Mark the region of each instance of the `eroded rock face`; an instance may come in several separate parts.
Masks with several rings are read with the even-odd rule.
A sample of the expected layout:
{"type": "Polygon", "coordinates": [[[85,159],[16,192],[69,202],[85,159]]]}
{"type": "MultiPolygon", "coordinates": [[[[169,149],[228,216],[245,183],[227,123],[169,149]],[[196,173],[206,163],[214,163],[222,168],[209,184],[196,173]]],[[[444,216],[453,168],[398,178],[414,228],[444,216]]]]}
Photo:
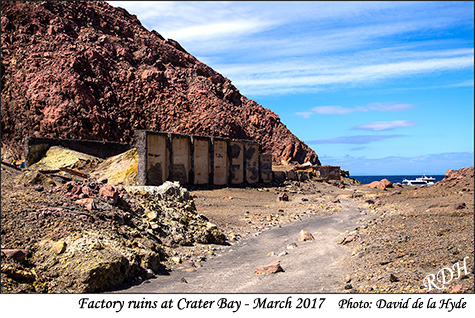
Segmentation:
{"type": "Polygon", "coordinates": [[[104,2],[87,2],[62,1],[58,2],[2,2],[1,36],[2,48],[1,124],[3,161],[21,157],[24,137],[28,135],[61,138],[76,138],[133,143],[133,130],[138,129],[256,140],[263,146],[264,152],[272,154],[275,163],[304,162],[319,163],[316,153],[290,132],[275,113],[240,94],[230,81],[186,52],[176,41],[163,39],[156,31],[147,31],[135,17],[123,9],[115,8],[104,2]]]}
{"type": "Polygon", "coordinates": [[[441,187],[451,188],[456,186],[460,187],[464,187],[461,191],[473,191],[473,187],[474,167],[472,166],[467,168],[463,168],[456,170],[451,169],[447,170],[443,179],[435,184],[436,186],[441,187]]]}

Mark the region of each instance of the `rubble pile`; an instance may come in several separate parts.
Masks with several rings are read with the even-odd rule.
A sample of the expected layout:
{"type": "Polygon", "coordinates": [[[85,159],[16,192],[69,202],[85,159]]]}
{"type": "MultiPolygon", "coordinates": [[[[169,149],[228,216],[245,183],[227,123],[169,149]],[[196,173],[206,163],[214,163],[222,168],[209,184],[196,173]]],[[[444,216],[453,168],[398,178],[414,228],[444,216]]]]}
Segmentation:
{"type": "Polygon", "coordinates": [[[166,182],[162,187],[126,187],[109,184],[107,178],[75,180],[57,184],[37,170],[20,172],[12,169],[5,171],[2,164],[2,265],[1,272],[2,292],[27,292],[82,293],[106,291],[149,278],[166,269],[162,262],[175,254],[169,254],[171,247],[201,243],[223,244],[226,238],[218,228],[197,214],[192,196],[177,183],[166,182]],[[29,179],[25,175],[35,174],[34,182],[18,182],[29,179]]]}
{"type": "Polygon", "coordinates": [[[126,188],[143,209],[143,214],[147,217],[143,220],[149,231],[159,236],[164,244],[168,246],[181,245],[192,245],[193,243],[216,244],[224,244],[225,237],[218,228],[204,217],[197,214],[195,205],[192,197],[187,189],[180,187],[179,182],[173,182],[167,181],[159,187],[149,186],[134,186],[126,188]]]}

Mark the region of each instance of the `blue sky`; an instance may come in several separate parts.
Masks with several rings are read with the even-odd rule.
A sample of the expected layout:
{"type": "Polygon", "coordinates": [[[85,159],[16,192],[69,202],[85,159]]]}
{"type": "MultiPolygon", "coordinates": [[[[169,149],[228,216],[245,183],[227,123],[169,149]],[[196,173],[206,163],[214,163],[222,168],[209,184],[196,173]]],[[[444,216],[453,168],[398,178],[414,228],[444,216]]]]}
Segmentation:
{"type": "Polygon", "coordinates": [[[164,37],[176,40],[190,53],[232,81],[242,94],[277,113],[292,132],[316,151],[323,165],[339,165],[353,175],[366,174],[388,175],[405,174],[443,174],[448,170],[474,165],[474,5],[473,1],[401,2],[334,2],[306,1],[251,2],[243,1],[210,2],[192,1],[152,2],[135,2],[109,1],[114,6],[120,6],[135,14],[148,30],[155,30],[164,37]]]}

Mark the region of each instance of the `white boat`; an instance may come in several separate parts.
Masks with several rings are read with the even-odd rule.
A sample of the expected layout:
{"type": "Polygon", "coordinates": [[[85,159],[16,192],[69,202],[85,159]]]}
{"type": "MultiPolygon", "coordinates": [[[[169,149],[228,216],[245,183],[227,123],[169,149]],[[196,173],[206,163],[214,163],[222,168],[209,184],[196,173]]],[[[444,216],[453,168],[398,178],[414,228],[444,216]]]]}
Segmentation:
{"type": "Polygon", "coordinates": [[[404,185],[415,186],[429,185],[433,185],[436,179],[433,177],[428,177],[424,175],[423,177],[420,177],[413,180],[404,179],[402,182],[404,185]]]}
{"type": "Polygon", "coordinates": [[[423,176],[421,179],[429,183],[433,183],[432,184],[436,181],[436,178],[432,177],[428,177],[424,175],[423,176]]]}

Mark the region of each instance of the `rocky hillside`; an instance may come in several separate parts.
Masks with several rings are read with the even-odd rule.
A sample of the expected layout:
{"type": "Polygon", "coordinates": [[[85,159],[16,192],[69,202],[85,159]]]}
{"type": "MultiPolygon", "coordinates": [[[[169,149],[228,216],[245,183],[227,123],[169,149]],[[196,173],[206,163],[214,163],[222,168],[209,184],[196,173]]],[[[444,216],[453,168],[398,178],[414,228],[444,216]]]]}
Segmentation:
{"type": "Polygon", "coordinates": [[[230,81],[186,52],[176,41],[166,40],[156,31],[150,32],[143,27],[137,17],[120,8],[115,8],[104,2],[89,1],[31,2],[2,2],[1,31],[2,64],[1,69],[1,120],[2,160],[18,159],[22,154],[23,140],[27,135],[62,138],[78,138],[133,143],[133,129],[142,129],[234,138],[252,139],[261,143],[265,152],[272,153],[275,163],[303,162],[320,163],[315,152],[290,132],[275,113],[240,94],[230,81]]]}

